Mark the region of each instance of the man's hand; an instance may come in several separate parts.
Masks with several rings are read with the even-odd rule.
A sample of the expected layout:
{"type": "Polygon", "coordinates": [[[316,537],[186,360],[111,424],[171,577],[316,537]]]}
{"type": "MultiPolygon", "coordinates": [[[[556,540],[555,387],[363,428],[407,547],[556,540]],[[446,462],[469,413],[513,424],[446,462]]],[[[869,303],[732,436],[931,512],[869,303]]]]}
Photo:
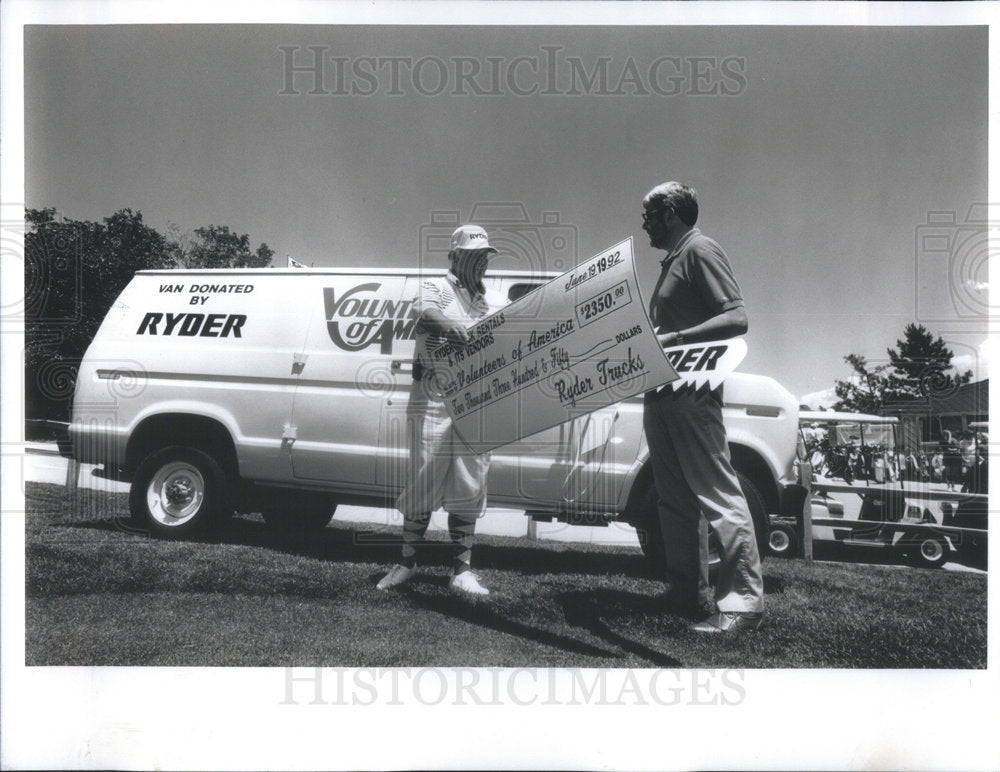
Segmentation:
{"type": "Polygon", "coordinates": [[[451,322],[442,332],[450,344],[462,347],[464,347],[468,344],[469,336],[465,328],[460,324],[456,322],[451,322]]]}
{"type": "Polygon", "coordinates": [[[678,338],[679,336],[677,332],[666,332],[668,333],[657,334],[657,339],[661,346],[664,349],[673,347],[678,344],[678,338]]]}
{"type": "Polygon", "coordinates": [[[465,328],[458,322],[446,316],[439,310],[435,308],[428,308],[423,312],[418,321],[418,325],[422,326],[433,334],[443,336],[451,344],[464,347],[468,343],[469,337],[465,328]]]}

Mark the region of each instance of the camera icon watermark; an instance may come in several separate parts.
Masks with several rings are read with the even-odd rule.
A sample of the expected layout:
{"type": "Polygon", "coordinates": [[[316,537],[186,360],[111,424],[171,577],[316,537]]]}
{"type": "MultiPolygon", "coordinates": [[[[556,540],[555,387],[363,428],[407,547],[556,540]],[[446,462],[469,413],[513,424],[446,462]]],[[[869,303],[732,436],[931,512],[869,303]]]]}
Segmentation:
{"type": "Polygon", "coordinates": [[[25,312],[25,299],[37,283],[36,271],[28,272],[25,251],[25,233],[27,229],[22,208],[4,206],[0,217],[0,263],[4,268],[5,279],[11,275],[21,275],[25,279],[23,287],[20,282],[6,280],[0,283],[0,317],[7,323],[24,320],[25,312]]]}
{"type": "Polygon", "coordinates": [[[451,235],[461,224],[472,223],[482,226],[488,232],[489,243],[500,252],[490,263],[490,270],[517,270],[540,276],[552,272],[561,273],[576,265],[579,259],[577,227],[562,221],[560,212],[543,211],[537,221],[532,220],[525,205],[520,202],[477,202],[471,207],[468,217],[463,219],[461,210],[439,210],[431,212],[429,222],[419,228],[419,254],[421,267],[447,267],[451,235]]]}
{"type": "Polygon", "coordinates": [[[936,211],[927,213],[927,221],[915,229],[915,311],[917,321],[928,323],[959,323],[983,329],[992,326],[991,317],[998,309],[989,299],[989,264],[991,257],[1000,257],[1000,204],[973,204],[963,217],[956,211],[936,211]]]}
{"type": "Polygon", "coordinates": [[[4,230],[20,227],[23,232],[24,294],[22,312],[25,322],[50,326],[73,326],[83,321],[83,259],[84,233],[79,223],[61,221],[56,214],[47,219],[25,224],[23,217],[19,226],[13,222],[4,222],[4,230]]]}

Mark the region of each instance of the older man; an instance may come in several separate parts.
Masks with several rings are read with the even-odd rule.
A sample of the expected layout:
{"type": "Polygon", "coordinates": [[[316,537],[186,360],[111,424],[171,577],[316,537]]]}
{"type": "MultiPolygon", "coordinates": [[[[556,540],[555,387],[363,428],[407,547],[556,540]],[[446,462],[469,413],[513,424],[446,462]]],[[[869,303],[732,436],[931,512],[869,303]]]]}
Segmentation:
{"type": "Polygon", "coordinates": [[[487,595],[488,591],[471,568],[471,553],[476,521],[486,508],[489,454],[477,455],[471,452],[456,434],[437,387],[429,353],[445,343],[461,346],[468,341],[467,328],[496,309],[488,305],[483,281],[490,256],[498,251],[489,245],[486,231],[477,225],[463,225],[454,232],[449,253],[450,269],[446,277],[424,280],[415,305],[417,317],[415,380],[407,410],[407,421],[410,452],[410,474],[407,486],[396,503],[405,518],[401,560],[376,586],[381,591],[408,582],[414,574],[432,512],[442,506],[447,510],[452,551],[453,573],[450,583],[451,590],[468,595],[487,595]]]}
{"type": "MultiPolygon", "coordinates": [[[[644,427],[650,450],[666,559],[668,607],[695,620],[691,630],[708,633],[734,633],[759,627],[763,613],[763,581],[752,519],[730,459],[722,414],[722,390],[673,388],[669,386],[645,396],[644,427]],[[714,592],[708,580],[708,522],[718,539],[721,560],[714,592]]],[[[643,199],[643,226],[653,247],[667,252],[650,304],[650,316],[664,349],[693,342],[724,339],[745,333],[748,325],[742,294],[722,247],[695,228],[699,210],[696,190],[675,181],[654,187],[643,199]]]]}

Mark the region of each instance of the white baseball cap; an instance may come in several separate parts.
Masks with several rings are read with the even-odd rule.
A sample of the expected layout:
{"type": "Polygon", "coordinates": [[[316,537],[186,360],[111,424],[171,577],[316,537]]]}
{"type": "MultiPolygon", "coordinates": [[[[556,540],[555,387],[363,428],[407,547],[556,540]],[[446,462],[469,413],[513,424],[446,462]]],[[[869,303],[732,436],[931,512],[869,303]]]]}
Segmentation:
{"type": "Polygon", "coordinates": [[[484,249],[492,253],[498,253],[497,249],[489,246],[487,232],[481,227],[477,225],[468,224],[461,226],[453,232],[451,239],[451,249],[478,250],[484,249]]]}

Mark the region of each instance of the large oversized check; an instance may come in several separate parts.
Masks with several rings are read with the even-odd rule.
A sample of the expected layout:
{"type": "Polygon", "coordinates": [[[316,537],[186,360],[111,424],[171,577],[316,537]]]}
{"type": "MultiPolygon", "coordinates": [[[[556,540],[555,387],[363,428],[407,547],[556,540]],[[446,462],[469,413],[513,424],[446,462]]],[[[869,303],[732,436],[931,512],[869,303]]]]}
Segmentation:
{"type": "Polygon", "coordinates": [[[445,344],[431,353],[436,382],[461,438],[475,451],[481,453],[670,382],[679,377],[657,341],[639,291],[632,256],[632,242],[630,238],[606,250],[469,328],[470,342],[463,348],[445,344]]]}

